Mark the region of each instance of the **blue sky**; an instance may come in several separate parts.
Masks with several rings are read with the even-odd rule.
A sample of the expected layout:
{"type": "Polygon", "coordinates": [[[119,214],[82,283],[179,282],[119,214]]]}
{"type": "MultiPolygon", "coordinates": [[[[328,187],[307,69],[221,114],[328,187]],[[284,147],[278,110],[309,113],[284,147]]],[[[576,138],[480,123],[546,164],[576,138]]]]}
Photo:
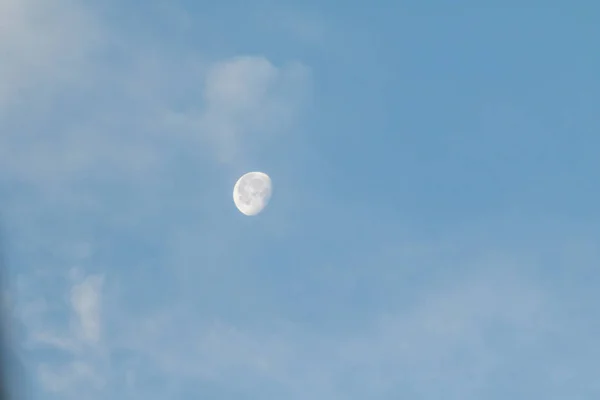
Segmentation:
{"type": "Polygon", "coordinates": [[[8,299],[14,315],[14,348],[22,376],[21,389],[37,399],[368,399],[590,399],[600,396],[599,311],[600,220],[599,159],[600,54],[597,50],[599,7],[590,1],[572,5],[497,2],[488,6],[430,1],[411,5],[304,2],[81,1],[1,0],[0,9],[0,203],[10,260],[8,299]],[[255,169],[270,174],[275,189],[268,208],[257,217],[245,217],[235,209],[230,195],[237,177],[255,169]]]}

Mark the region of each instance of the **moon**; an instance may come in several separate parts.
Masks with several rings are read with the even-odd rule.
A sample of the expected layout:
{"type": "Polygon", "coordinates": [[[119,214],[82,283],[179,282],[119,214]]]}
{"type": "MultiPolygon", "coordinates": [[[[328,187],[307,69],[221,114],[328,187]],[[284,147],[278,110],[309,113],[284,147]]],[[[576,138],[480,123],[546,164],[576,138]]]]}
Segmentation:
{"type": "Polygon", "coordinates": [[[233,199],[236,206],[240,212],[248,216],[254,216],[260,213],[266,206],[270,199],[272,191],[272,185],[270,177],[266,174],[262,172],[248,172],[239,178],[236,183],[233,190],[233,199]]]}

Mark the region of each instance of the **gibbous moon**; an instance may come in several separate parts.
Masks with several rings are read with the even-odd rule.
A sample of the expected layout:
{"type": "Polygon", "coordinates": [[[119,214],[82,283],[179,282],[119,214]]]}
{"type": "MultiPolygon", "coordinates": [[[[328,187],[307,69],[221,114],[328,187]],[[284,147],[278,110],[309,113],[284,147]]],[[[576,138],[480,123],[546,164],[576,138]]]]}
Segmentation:
{"type": "Polygon", "coordinates": [[[256,215],[262,211],[268,203],[270,199],[272,191],[272,186],[270,177],[266,174],[261,172],[249,172],[240,177],[236,183],[233,190],[233,199],[235,204],[239,211],[248,216],[252,216],[256,215]]]}

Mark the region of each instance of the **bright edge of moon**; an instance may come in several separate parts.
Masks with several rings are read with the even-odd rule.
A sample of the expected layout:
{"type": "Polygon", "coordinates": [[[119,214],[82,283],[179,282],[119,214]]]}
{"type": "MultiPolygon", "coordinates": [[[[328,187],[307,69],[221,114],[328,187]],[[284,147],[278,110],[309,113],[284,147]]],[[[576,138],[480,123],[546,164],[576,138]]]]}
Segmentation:
{"type": "Polygon", "coordinates": [[[236,183],[233,190],[233,199],[236,206],[241,213],[248,216],[254,216],[260,213],[266,206],[270,199],[272,191],[272,185],[270,177],[266,174],[262,172],[248,172],[239,178],[236,183]]]}

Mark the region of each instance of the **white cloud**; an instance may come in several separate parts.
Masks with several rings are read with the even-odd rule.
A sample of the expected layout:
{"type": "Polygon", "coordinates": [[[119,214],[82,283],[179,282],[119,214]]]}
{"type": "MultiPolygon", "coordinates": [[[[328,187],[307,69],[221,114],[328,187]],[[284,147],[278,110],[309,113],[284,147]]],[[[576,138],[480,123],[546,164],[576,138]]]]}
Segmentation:
{"type": "MultiPolygon", "coordinates": [[[[54,215],[60,208],[74,214],[97,215],[107,206],[103,196],[108,190],[129,191],[141,197],[159,196],[171,183],[170,175],[179,158],[190,158],[209,165],[216,160],[236,169],[254,168],[262,145],[268,145],[270,136],[290,133],[311,81],[308,68],[297,62],[276,65],[263,56],[250,55],[219,60],[207,60],[193,48],[183,49],[175,54],[169,48],[128,37],[126,27],[118,27],[119,40],[114,40],[111,23],[102,20],[87,6],[76,0],[59,0],[50,4],[40,0],[9,1],[0,3],[4,34],[0,35],[0,52],[15,53],[0,64],[0,85],[6,89],[0,96],[0,179],[23,190],[12,191],[2,201],[5,213],[25,227],[39,232],[39,222],[50,210],[54,215]],[[100,57],[108,53],[115,57],[100,57]]],[[[124,216],[112,211],[109,221],[127,219],[129,226],[157,210],[158,202],[128,198],[121,203],[137,202],[136,210],[124,216]]],[[[63,248],[61,237],[41,238],[63,248]]]]}
{"type": "Polygon", "coordinates": [[[76,317],[75,322],[75,328],[82,340],[91,344],[96,344],[99,342],[101,333],[101,292],[103,281],[102,276],[92,276],[86,278],[84,281],[72,287],[70,301],[76,317]]]}
{"type": "Polygon", "coordinates": [[[168,115],[168,122],[199,135],[211,145],[216,152],[219,162],[232,164],[249,150],[254,150],[255,146],[263,144],[271,135],[289,130],[310,86],[310,76],[308,68],[299,63],[294,63],[278,68],[264,57],[244,56],[216,63],[210,66],[205,77],[203,98],[204,106],[200,113],[187,115],[173,112],[168,115]]]}
{"type": "Polygon", "coordinates": [[[71,286],[67,309],[62,308],[56,300],[45,301],[43,307],[36,307],[35,312],[24,312],[28,307],[18,308],[20,317],[26,328],[27,338],[24,343],[28,350],[52,349],[63,354],[58,360],[44,360],[34,363],[39,382],[45,390],[74,398],[88,397],[101,390],[108,376],[104,367],[107,354],[101,342],[102,324],[101,312],[103,277],[99,275],[91,275],[82,278],[71,286]],[[62,315],[67,314],[70,320],[69,324],[61,324],[55,320],[57,314],[62,315]]]}
{"type": "Polygon", "coordinates": [[[172,349],[174,353],[160,353],[156,359],[181,371],[180,363],[219,375],[236,368],[269,368],[269,356],[262,355],[263,341],[224,328],[206,327],[207,332],[197,331],[195,354],[207,359],[204,364],[176,359],[187,352],[144,336],[124,344],[113,332],[121,328],[136,332],[142,319],[105,304],[103,274],[85,274],[66,289],[62,280],[73,265],[90,265],[78,255],[81,245],[94,239],[80,236],[79,228],[89,233],[88,218],[96,217],[101,227],[134,227],[162,203],[146,188],[165,183],[173,161],[184,153],[208,161],[240,166],[243,156],[249,156],[272,135],[287,133],[292,128],[310,84],[309,68],[294,62],[279,66],[262,56],[251,55],[207,62],[192,51],[181,51],[176,62],[168,49],[139,46],[135,40],[112,41],[109,24],[99,19],[88,6],[76,0],[60,0],[49,3],[41,0],[0,0],[0,177],[12,188],[1,201],[16,239],[25,239],[28,260],[19,272],[20,315],[27,332],[23,341],[44,389],[75,398],[87,398],[103,391],[104,382],[143,385],[143,370],[132,375],[130,364],[111,365],[120,372],[111,373],[107,360],[127,344],[136,351],[135,360],[151,357],[160,346],[172,349]],[[102,202],[116,193],[133,206],[121,214],[102,202]],[[35,358],[48,348],[62,355],[54,359],[35,358]],[[96,56],[112,52],[122,57],[116,65],[110,59],[96,56]],[[217,346],[230,355],[217,353],[217,346]],[[136,348],[135,343],[149,346],[136,348]]]}
{"type": "MultiPolygon", "coordinates": [[[[177,73],[161,68],[161,76],[170,76],[172,82],[163,85],[199,87],[184,95],[188,106],[178,110],[179,96],[151,90],[153,83],[141,84],[147,92],[130,94],[125,105],[123,101],[97,106],[91,99],[89,109],[80,116],[74,113],[50,129],[45,121],[64,111],[54,107],[50,99],[46,104],[47,111],[31,110],[19,120],[4,121],[3,133],[0,137],[0,174],[11,180],[16,180],[47,189],[60,187],[87,179],[108,178],[140,182],[161,174],[177,152],[184,151],[199,157],[216,160],[227,165],[243,166],[274,134],[284,134],[291,129],[310,83],[308,69],[297,62],[278,68],[264,57],[246,56],[214,63],[208,68],[206,76],[185,83],[177,73]],[[146,102],[146,98],[160,97],[165,96],[160,102],[146,102]],[[130,114],[122,112],[124,107],[131,107],[135,112],[130,114]],[[36,127],[35,118],[41,121],[36,127]]],[[[136,69],[112,77],[115,92],[120,92],[130,74],[136,74],[136,69]]],[[[145,62],[134,62],[132,68],[140,67],[145,62]]],[[[25,74],[19,78],[24,82],[31,78],[25,74]]],[[[92,75],[98,71],[91,69],[85,73],[92,75]]],[[[92,91],[84,95],[93,97],[92,91]]]]}
{"type": "Polygon", "coordinates": [[[128,38],[125,27],[113,27],[78,0],[60,0],[49,3],[39,0],[5,0],[0,3],[0,95],[0,174],[6,178],[44,187],[62,185],[71,179],[84,179],[101,175],[139,180],[143,175],[158,174],[173,152],[183,149],[202,157],[215,158],[229,165],[249,155],[273,133],[283,133],[291,128],[310,84],[310,75],[307,67],[298,62],[277,66],[263,56],[250,55],[221,60],[206,60],[192,48],[173,54],[169,48],[128,38]],[[118,40],[114,37],[113,28],[121,34],[118,40]],[[115,59],[99,55],[116,54],[115,59]]]}
{"type": "MultiPolygon", "coordinates": [[[[60,306],[60,302],[52,301],[44,297],[38,297],[18,305],[19,317],[28,328],[30,339],[30,345],[38,346],[39,345],[56,347],[74,354],[83,351],[85,346],[93,349],[100,345],[102,329],[102,290],[104,277],[100,275],[89,275],[71,286],[69,290],[68,305],[67,311],[69,316],[69,323],[67,327],[57,325],[48,317],[56,313],[57,307],[62,312],[66,310],[60,306]]],[[[34,277],[30,275],[30,282],[35,281],[34,277]]]]}
{"type": "Polygon", "coordinates": [[[64,85],[77,79],[87,51],[92,51],[99,34],[93,21],[78,3],[70,0],[60,0],[49,2],[34,0],[3,0],[0,4],[0,84],[0,118],[6,109],[26,105],[22,102],[27,95],[39,97],[47,95],[48,90],[58,84],[64,85]]]}

